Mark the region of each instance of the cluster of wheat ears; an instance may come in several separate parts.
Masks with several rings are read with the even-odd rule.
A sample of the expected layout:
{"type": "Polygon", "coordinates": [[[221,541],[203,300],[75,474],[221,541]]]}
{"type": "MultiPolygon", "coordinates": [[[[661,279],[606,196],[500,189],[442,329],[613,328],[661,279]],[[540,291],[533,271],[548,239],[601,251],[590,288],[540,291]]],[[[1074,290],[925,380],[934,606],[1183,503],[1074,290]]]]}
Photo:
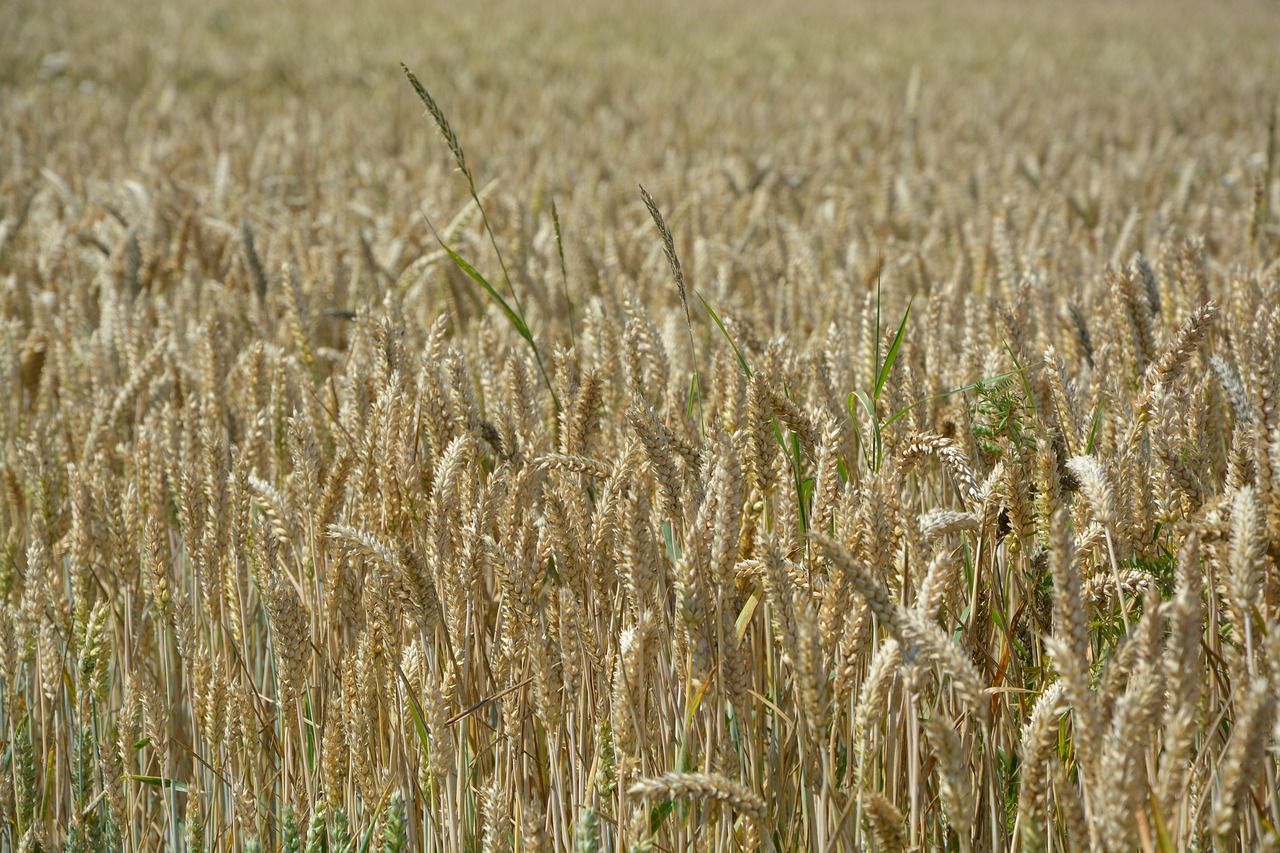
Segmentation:
{"type": "MultiPolygon", "coordinates": [[[[1274,91],[1247,88],[1224,40],[1183,51],[1187,77],[1134,84],[1155,106],[1128,116],[1097,83],[1043,97],[1064,68],[1141,66],[1140,41],[1108,54],[1106,12],[1095,9],[1061,53],[1022,59],[1025,81],[978,95],[984,61],[898,19],[893,33],[969,69],[954,82],[911,53],[884,60],[855,111],[839,108],[846,70],[786,46],[821,23],[751,35],[742,60],[707,50],[691,83],[655,71],[690,107],[659,118],[662,99],[633,81],[658,47],[617,55],[580,42],[609,80],[546,82],[544,110],[578,109],[583,124],[569,141],[523,112],[513,139],[469,133],[441,86],[482,129],[496,120],[463,97],[501,87],[372,65],[389,97],[371,106],[334,70],[349,109],[395,111],[394,132],[378,136],[357,118],[317,119],[303,104],[324,80],[281,79],[267,119],[191,71],[156,52],[152,72],[117,68],[96,93],[52,60],[41,75],[5,66],[0,218],[0,847],[7,850],[528,851],[1148,850],[1276,848],[1280,823],[1280,277],[1274,91]],[[773,160],[714,143],[702,121],[778,132],[773,160]],[[814,88],[774,92],[747,71],[798,62],[814,88]],[[521,160],[534,145],[575,163],[521,160]]],[[[536,86],[518,69],[507,86],[536,86]]]]}

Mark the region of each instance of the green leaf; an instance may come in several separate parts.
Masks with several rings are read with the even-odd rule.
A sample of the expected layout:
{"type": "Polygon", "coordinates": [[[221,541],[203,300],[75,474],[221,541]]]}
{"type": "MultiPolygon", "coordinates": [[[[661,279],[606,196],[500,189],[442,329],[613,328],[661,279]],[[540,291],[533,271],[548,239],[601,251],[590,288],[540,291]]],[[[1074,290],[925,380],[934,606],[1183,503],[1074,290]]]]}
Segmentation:
{"type": "Polygon", "coordinates": [[[670,521],[662,521],[662,538],[669,558],[674,562],[678,560],[681,555],[681,551],[675,541],[673,528],[670,521]]]}
{"type": "Polygon", "coordinates": [[[1019,370],[1005,372],[989,378],[972,383],[955,389],[919,399],[890,416],[884,423],[882,428],[886,428],[919,406],[931,401],[945,399],[955,395],[983,389],[986,385],[1004,380],[1019,373],[1019,370]]]}
{"type": "Polygon", "coordinates": [[[712,677],[708,676],[703,678],[702,682],[695,694],[691,698],[685,717],[685,724],[686,728],[690,726],[695,715],[712,681],[712,677]]]}
{"type": "Polygon", "coordinates": [[[756,587],[749,597],[735,621],[734,632],[734,646],[740,645],[748,628],[753,615],[761,600],[763,592],[760,587],[756,587]]]}
{"type": "Polygon", "coordinates": [[[651,834],[656,834],[663,825],[674,810],[676,805],[671,801],[662,801],[653,807],[650,812],[649,826],[651,834]]]}
{"type": "Polygon", "coordinates": [[[852,419],[857,420],[856,411],[854,404],[855,400],[862,405],[863,409],[872,420],[875,420],[875,407],[871,400],[864,392],[855,390],[848,395],[847,402],[847,407],[852,419]]]}
{"type": "Polygon", "coordinates": [[[806,535],[808,528],[808,516],[802,469],[802,459],[799,438],[793,431],[790,435],[791,440],[789,461],[792,468],[795,485],[801,534],[806,535]]]}
{"type": "Polygon", "coordinates": [[[433,750],[424,720],[424,713],[417,698],[414,694],[410,683],[398,662],[395,662],[395,668],[404,685],[406,695],[409,700],[410,711],[414,721],[416,731],[424,749],[428,754],[433,750]]]}
{"type": "Polygon", "coordinates": [[[310,692],[308,690],[304,695],[304,717],[306,737],[306,753],[308,772],[314,772],[316,755],[316,727],[312,717],[310,692]]]}
{"type": "Polygon", "coordinates": [[[898,420],[919,406],[934,398],[923,398],[907,406],[890,416],[884,423],[885,428],[889,427],[898,420]]]}
{"type": "Polygon", "coordinates": [[[699,382],[699,376],[695,368],[691,380],[687,404],[686,416],[692,418],[696,406],[700,398],[699,393],[700,389],[699,382]]]}
{"type": "Polygon", "coordinates": [[[912,298],[909,303],[886,356],[884,363],[880,365],[874,389],[874,396],[878,401],[883,387],[896,360],[911,310],[912,298]]]}
{"type": "MultiPolygon", "coordinates": [[[[878,471],[879,467],[882,442],[881,433],[884,426],[877,420],[875,403],[863,391],[855,391],[849,396],[857,399],[868,414],[873,430],[872,440],[873,444],[870,458],[872,471],[878,471]]],[[[854,410],[853,405],[850,401],[848,405],[852,417],[854,410]]]]}
{"type": "Polygon", "coordinates": [[[1149,793],[1149,803],[1151,807],[1156,837],[1156,849],[1161,853],[1172,853],[1176,848],[1172,840],[1167,823],[1159,807],[1158,799],[1153,791],[1149,793]]]}
{"type": "Polygon", "coordinates": [[[1100,402],[1095,409],[1084,453],[1084,455],[1093,455],[1095,444],[1101,427],[1102,421],[1103,408],[1100,402]]]}
{"type": "Polygon", "coordinates": [[[533,343],[533,339],[530,331],[522,318],[510,306],[497,290],[470,264],[450,247],[437,237],[441,246],[459,268],[480,285],[497,301],[504,310],[509,320],[518,333],[528,342],[533,343]]]}
{"type": "Polygon", "coordinates": [[[158,776],[140,775],[129,774],[125,778],[144,784],[155,787],[168,788],[180,792],[188,792],[188,784],[171,779],[158,776]]]}
{"type": "Polygon", "coordinates": [[[872,342],[872,366],[871,377],[873,388],[881,373],[880,361],[881,319],[882,300],[881,295],[881,275],[878,269],[876,283],[876,303],[875,326],[875,336],[872,342]]]}
{"type": "Polygon", "coordinates": [[[751,370],[745,358],[736,343],[729,334],[723,323],[704,297],[695,290],[695,294],[705,309],[711,317],[734,352],[737,358],[745,376],[750,379],[752,375],[751,370]]]}
{"type": "Polygon", "coordinates": [[[853,431],[856,445],[858,449],[866,455],[865,447],[863,447],[861,430],[857,426],[859,419],[857,415],[857,408],[854,401],[861,402],[861,398],[856,391],[849,394],[846,401],[846,406],[850,419],[854,425],[853,431]]]}
{"type": "Polygon", "coordinates": [[[567,278],[567,269],[563,244],[561,226],[555,199],[551,199],[551,211],[560,269],[562,289],[568,315],[569,327],[571,343],[577,351],[575,323],[573,305],[569,296],[567,278]]]}
{"type": "Polygon", "coordinates": [[[807,500],[812,498],[816,490],[817,483],[815,477],[807,477],[801,481],[802,495],[807,500]]]}
{"type": "Polygon", "coordinates": [[[1035,398],[1030,385],[1026,370],[1019,360],[1012,346],[1006,341],[1004,345],[1006,351],[1009,355],[1014,364],[1016,369],[1015,373],[1019,376],[1022,382],[1023,389],[1030,408],[1035,412],[1035,398]]]}

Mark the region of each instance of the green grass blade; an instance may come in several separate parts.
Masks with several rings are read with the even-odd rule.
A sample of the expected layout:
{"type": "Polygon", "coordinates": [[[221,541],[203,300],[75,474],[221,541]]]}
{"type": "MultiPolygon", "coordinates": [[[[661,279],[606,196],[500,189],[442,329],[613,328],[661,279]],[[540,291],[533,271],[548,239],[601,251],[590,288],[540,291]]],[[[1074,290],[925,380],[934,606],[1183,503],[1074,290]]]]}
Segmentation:
{"type": "Polygon", "coordinates": [[[649,828],[651,834],[656,834],[662,827],[675,809],[675,803],[671,801],[661,801],[650,809],[649,828]]]}
{"type": "Polygon", "coordinates": [[[417,698],[413,693],[411,684],[397,661],[393,661],[397,672],[404,686],[406,696],[409,700],[409,705],[414,724],[415,730],[424,749],[428,753],[432,752],[432,747],[424,719],[424,713],[417,698]]]}
{"type": "Polygon", "coordinates": [[[1095,408],[1087,441],[1085,451],[1085,455],[1092,455],[1102,426],[1103,407],[1101,401],[1095,408]]]}
{"type": "Polygon", "coordinates": [[[125,778],[150,786],[171,789],[180,792],[188,792],[188,784],[172,779],[158,776],[129,774],[125,778]]]}
{"type": "Polygon", "coordinates": [[[872,400],[863,391],[854,391],[849,396],[847,402],[847,407],[851,417],[856,421],[856,410],[854,404],[855,399],[859,403],[870,418],[874,421],[876,417],[876,413],[875,406],[872,400]]]}
{"type": "Polygon", "coordinates": [[[562,290],[566,305],[571,343],[577,351],[575,322],[573,305],[568,292],[567,271],[560,220],[554,197],[551,201],[551,211],[560,269],[562,290]]]}
{"type": "Polygon", "coordinates": [[[880,365],[874,388],[874,398],[878,400],[884,385],[896,360],[910,314],[912,301],[910,301],[883,363],[880,365]]]}
{"type": "Polygon", "coordinates": [[[873,430],[872,439],[873,443],[870,458],[871,469],[877,472],[879,468],[881,441],[881,433],[883,426],[878,420],[875,403],[864,391],[854,391],[850,395],[847,405],[851,416],[855,423],[855,432],[859,434],[858,442],[861,446],[861,439],[860,434],[856,427],[857,422],[853,400],[856,399],[867,413],[873,430]]]}
{"type": "Polygon", "coordinates": [[[1001,381],[1020,372],[1018,370],[1004,372],[993,377],[969,384],[965,386],[922,398],[901,409],[888,418],[883,425],[883,429],[888,427],[919,406],[931,401],[945,399],[955,395],[977,390],[989,384],[1001,381]]]}
{"type": "Polygon", "coordinates": [[[460,269],[481,286],[496,300],[503,309],[514,328],[526,341],[533,342],[531,333],[523,319],[510,306],[496,289],[475,268],[444,242],[440,241],[441,246],[460,269]]]}
{"type": "Polygon", "coordinates": [[[871,379],[873,388],[881,375],[880,362],[880,347],[882,323],[881,316],[882,303],[881,294],[881,278],[877,272],[876,287],[875,335],[871,345],[872,352],[871,379]]]}
{"type": "Polygon", "coordinates": [[[721,319],[702,295],[695,290],[695,295],[699,300],[733,350],[746,377],[750,379],[752,375],[749,365],[736,343],[729,334],[721,319]]]}
{"type": "Polygon", "coordinates": [[[1009,343],[1005,340],[1004,347],[1014,364],[1016,369],[1013,373],[1015,373],[1020,377],[1024,393],[1028,402],[1029,407],[1035,412],[1036,408],[1035,397],[1031,388],[1025,367],[1021,364],[1015,351],[1009,343]]]}

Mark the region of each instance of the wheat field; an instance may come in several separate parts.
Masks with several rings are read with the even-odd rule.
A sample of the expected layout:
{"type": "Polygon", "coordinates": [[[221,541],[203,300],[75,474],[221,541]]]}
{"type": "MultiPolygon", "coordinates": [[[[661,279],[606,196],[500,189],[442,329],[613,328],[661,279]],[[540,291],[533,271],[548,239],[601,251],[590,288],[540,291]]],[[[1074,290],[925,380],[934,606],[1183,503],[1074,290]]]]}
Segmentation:
{"type": "Polygon", "coordinates": [[[0,851],[544,851],[1255,850],[1280,848],[1280,176],[1277,169],[1280,15],[1274,2],[962,3],[516,3],[143,2],[11,1],[0,46],[0,851]]]}

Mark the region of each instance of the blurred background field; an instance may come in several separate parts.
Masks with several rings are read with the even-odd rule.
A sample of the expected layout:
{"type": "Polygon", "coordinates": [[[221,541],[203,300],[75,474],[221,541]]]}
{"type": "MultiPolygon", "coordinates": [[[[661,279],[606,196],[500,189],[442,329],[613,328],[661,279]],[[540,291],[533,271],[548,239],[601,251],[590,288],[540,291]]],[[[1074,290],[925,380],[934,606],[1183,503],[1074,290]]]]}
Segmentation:
{"type": "Polygon", "coordinates": [[[992,193],[1010,192],[998,167],[1065,148],[1062,193],[1087,191],[1087,164],[1112,155],[1133,160],[1157,147],[1170,159],[1202,158],[1201,180],[1236,179],[1216,191],[1215,200],[1228,209],[1248,203],[1247,156],[1261,150],[1277,64],[1275,9],[1268,3],[1007,4],[1003,3],[803,4],[659,3],[629,9],[620,4],[421,4],[382,2],[357,8],[340,4],[16,3],[8,5],[0,66],[6,105],[6,163],[19,154],[74,181],[162,175],[197,189],[214,183],[220,155],[228,157],[227,216],[243,214],[250,203],[281,202],[287,182],[315,178],[344,186],[346,198],[403,229],[414,228],[418,201],[439,198],[434,214],[448,217],[465,195],[396,67],[402,60],[417,72],[446,109],[484,179],[501,181],[504,195],[521,202],[554,191],[584,240],[600,210],[638,209],[635,183],[705,209],[733,233],[733,214],[705,201],[764,161],[797,184],[787,216],[804,223],[827,199],[871,222],[886,182],[875,152],[907,145],[905,103],[913,67],[920,77],[915,159],[936,191],[957,194],[973,180],[973,151],[1002,152],[991,164],[992,193]]]}

